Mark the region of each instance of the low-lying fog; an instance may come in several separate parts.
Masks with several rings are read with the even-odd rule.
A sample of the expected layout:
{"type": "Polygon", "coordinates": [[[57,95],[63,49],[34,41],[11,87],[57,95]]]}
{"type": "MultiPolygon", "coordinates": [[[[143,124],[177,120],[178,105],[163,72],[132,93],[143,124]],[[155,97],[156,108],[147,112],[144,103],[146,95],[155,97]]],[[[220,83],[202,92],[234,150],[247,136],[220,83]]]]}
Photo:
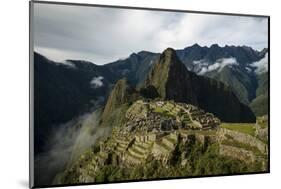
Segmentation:
{"type": "Polygon", "coordinates": [[[96,142],[99,137],[103,137],[109,135],[111,128],[98,128],[98,118],[99,114],[96,110],[95,112],[89,113],[74,119],[64,124],[56,126],[57,129],[52,131],[52,135],[48,139],[45,152],[40,154],[35,157],[35,185],[51,185],[56,175],[64,170],[70,160],[72,161],[76,159],[80,154],[96,142]]]}

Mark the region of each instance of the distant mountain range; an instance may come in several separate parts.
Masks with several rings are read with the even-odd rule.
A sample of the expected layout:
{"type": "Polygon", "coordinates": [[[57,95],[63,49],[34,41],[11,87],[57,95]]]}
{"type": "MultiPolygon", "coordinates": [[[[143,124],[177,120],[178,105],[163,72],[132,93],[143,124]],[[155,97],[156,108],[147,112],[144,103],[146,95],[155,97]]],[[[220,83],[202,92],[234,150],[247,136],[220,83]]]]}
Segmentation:
{"type": "MultiPolygon", "coordinates": [[[[221,81],[231,87],[231,88],[242,103],[249,105],[257,96],[256,92],[258,87],[258,81],[261,74],[267,73],[267,49],[263,49],[262,51],[258,51],[246,46],[230,46],[220,47],[217,45],[213,45],[210,47],[202,47],[197,44],[180,50],[176,50],[177,55],[189,71],[221,81]]],[[[128,58],[104,65],[112,71],[114,70],[119,77],[125,77],[135,85],[141,84],[157,58],[161,54],[143,51],[131,54],[128,58]]],[[[260,115],[266,112],[262,111],[260,115]]]]}
{"type": "MultiPolygon", "coordinates": [[[[100,66],[85,61],[69,60],[60,63],[49,60],[45,57],[35,52],[34,54],[35,76],[35,154],[44,151],[44,142],[51,128],[61,123],[63,123],[84,112],[104,105],[109,94],[114,84],[121,78],[125,78],[130,85],[151,95],[151,89],[143,88],[143,86],[153,83],[156,77],[153,73],[153,66],[155,71],[162,54],[145,51],[131,54],[128,58],[120,60],[100,66]]],[[[251,115],[247,118],[253,119],[251,112],[247,106],[250,106],[256,115],[260,115],[267,114],[268,85],[267,48],[261,51],[257,51],[245,46],[231,46],[219,47],[217,44],[210,47],[202,47],[197,44],[174,52],[184,68],[177,67],[178,73],[174,73],[173,77],[168,82],[170,86],[163,95],[161,85],[156,86],[158,95],[167,98],[171,97],[176,98],[180,101],[186,96],[186,102],[197,103],[198,107],[204,108],[208,107],[213,102],[207,97],[210,93],[217,101],[221,99],[226,104],[239,104],[235,106],[228,106],[237,112],[241,111],[243,115],[251,115]],[[181,86],[187,82],[190,83],[186,86],[181,86]],[[178,75],[179,79],[173,84],[178,75]],[[173,94],[180,90],[181,93],[173,94]]],[[[226,115],[219,115],[227,121],[231,121],[226,115]]],[[[219,105],[216,110],[211,110],[220,114],[219,105]]]]}

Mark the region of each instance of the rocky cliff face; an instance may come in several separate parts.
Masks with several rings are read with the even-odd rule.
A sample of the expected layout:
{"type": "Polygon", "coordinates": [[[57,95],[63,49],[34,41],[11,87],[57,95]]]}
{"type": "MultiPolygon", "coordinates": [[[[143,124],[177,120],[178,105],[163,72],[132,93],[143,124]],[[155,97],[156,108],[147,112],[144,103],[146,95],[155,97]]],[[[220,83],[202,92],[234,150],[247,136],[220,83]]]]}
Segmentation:
{"type": "Polygon", "coordinates": [[[229,87],[218,81],[208,78],[202,76],[198,76],[192,72],[188,71],[178,58],[175,51],[168,47],[161,55],[149,74],[147,79],[144,85],[151,85],[155,87],[162,98],[176,100],[174,101],[189,103],[199,107],[205,110],[213,113],[222,120],[228,122],[255,122],[255,116],[249,107],[239,102],[238,98],[234,94],[229,87]]]}
{"type": "Polygon", "coordinates": [[[107,119],[114,110],[118,108],[123,104],[132,102],[135,100],[136,100],[138,94],[137,93],[135,89],[129,85],[127,80],[125,78],[118,81],[117,82],[111,92],[110,96],[109,96],[102,115],[102,120],[107,119]]]}

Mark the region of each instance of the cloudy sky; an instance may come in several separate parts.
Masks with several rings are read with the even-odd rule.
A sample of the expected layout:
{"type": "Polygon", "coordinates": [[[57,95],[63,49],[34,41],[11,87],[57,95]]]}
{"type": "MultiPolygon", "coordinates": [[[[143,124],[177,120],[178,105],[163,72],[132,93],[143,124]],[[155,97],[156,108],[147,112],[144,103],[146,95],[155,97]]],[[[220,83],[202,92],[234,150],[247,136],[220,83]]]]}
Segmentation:
{"type": "Polygon", "coordinates": [[[121,58],[126,58],[133,52],[137,52],[144,50],[155,52],[160,52],[169,47],[180,49],[197,43],[202,46],[209,46],[217,42],[220,46],[231,45],[246,45],[258,50],[267,47],[267,18],[261,18],[234,16],[171,12],[159,11],[138,10],[77,6],[46,4],[35,3],[34,8],[34,50],[40,53],[55,61],[62,61],[66,59],[77,59],[90,61],[96,64],[103,64],[111,62],[121,58]]]}

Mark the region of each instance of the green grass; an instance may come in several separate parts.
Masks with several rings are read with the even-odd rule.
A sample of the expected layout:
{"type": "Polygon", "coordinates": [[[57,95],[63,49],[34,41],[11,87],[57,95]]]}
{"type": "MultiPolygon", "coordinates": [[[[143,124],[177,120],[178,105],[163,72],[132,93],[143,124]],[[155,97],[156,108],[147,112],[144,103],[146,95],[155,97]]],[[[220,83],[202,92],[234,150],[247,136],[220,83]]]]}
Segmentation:
{"type": "Polygon", "coordinates": [[[169,117],[175,117],[175,115],[173,113],[166,110],[162,108],[157,107],[157,108],[154,109],[154,112],[161,114],[162,116],[169,117]]]}
{"type": "Polygon", "coordinates": [[[247,134],[254,136],[255,134],[255,124],[253,123],[222,123],[221,126],[221,128],[225,128],[227,129],[236,131],[247,134]]]}
{"type": "Polygon", "coordinates": [[[164,113],[164,109],[163,109],[159,107],[158,107],[154,109],[154,112],[159,113],[164,113]]]}

